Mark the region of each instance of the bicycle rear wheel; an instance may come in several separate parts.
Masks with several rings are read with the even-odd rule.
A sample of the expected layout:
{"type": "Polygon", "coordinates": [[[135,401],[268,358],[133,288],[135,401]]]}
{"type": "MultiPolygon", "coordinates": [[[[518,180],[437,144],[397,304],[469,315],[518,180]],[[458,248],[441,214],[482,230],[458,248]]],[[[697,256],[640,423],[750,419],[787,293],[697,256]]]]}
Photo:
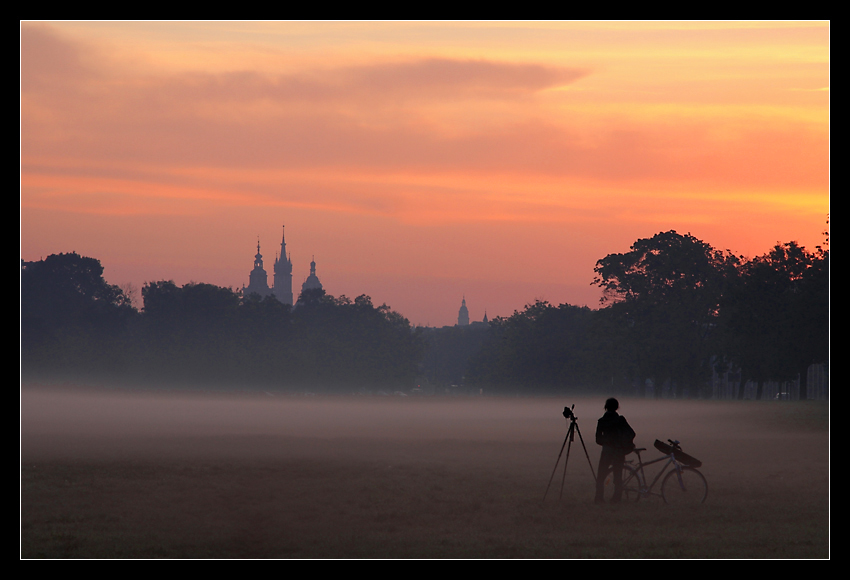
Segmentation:
{"type": "Polygon", "coordinates": [[[682,466],[681,471],[673,470],[664,477],[661,488],[662,496],[666,504],[675,505],[698,505],[704,503],[707,496],[707,483],[705,477],[696,469],[682,466]]]}

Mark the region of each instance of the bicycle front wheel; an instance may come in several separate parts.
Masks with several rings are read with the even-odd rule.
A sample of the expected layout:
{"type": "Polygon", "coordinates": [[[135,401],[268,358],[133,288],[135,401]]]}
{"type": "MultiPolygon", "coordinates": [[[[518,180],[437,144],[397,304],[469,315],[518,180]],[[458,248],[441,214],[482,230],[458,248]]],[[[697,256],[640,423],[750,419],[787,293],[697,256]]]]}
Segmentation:
{"type": "Polygon", "coordinates": [[[675,505],[697,505],[705,502],[707,495],[707,483],[705,478],[698,470],[683,466],[680,471],[674,470],[668,473],[663,480],[661,490],[663,498],[666,504],[675,505]]]}

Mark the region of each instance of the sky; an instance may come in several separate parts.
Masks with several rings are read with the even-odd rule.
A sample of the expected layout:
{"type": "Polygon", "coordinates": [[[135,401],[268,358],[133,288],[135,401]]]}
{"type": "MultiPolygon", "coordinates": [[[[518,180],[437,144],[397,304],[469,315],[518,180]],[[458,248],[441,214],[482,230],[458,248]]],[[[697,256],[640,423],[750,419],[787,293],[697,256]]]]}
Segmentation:
{"type": "Polygon", "coordinates": [[[74,252],[101,260],[106,280],[140,297],[142,285],[152,281],[201,282],[240,289],[247,284],[259,240],[269,280],[284,228],[296,295],[315,258],[317,274],[329,295],[370,296],[376,305],[387,304],[417,325],[454,325],[464,296],[472,321],[509,315],[538,300],[599,308],[600,289],[592,284],[596,261],[662,231],[676,230],[748,258],[765,254],[776,244],[794,240],[810,249],[823,244],[829,211],[829,22],[801,22],[28,22],[20,25],[20,258],[37,261],[55,253],[74,252]]]}

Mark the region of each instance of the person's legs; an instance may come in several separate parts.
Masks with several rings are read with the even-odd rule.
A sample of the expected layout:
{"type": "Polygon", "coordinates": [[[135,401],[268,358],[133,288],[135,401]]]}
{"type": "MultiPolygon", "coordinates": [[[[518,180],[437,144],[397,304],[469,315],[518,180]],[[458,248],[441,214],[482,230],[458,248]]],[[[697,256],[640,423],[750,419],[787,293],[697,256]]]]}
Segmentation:
{"type": "Polygon", "coordinates": [[[604,485],[607,474],[612,465],[612,459],[611,455],[605,447],[603,447],[598,466],[596,482],[596,490],[595,503],[604,503],[604,485]]]}
{"type": "Polygon", "coordinates": [[[614,494],[612,498],[612,503],[617,503],[620,501],[622,494],[622,473],[625,460],[625,456],[621,453],[615,453],[611,459],[611,463],[613,471],[614,494]]]}

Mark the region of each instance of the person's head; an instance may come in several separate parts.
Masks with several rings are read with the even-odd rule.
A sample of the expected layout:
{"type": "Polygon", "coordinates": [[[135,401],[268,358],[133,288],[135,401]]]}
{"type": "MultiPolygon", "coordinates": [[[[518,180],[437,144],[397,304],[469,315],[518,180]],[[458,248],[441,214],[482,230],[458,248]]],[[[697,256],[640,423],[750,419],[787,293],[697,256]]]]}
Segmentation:
{"type": "Polygon", "coordinates": [[[603,408],[607,411],[614,412],[618,410],[619,406],[617,399],[612,397],[607,399],[603,408]]]}

